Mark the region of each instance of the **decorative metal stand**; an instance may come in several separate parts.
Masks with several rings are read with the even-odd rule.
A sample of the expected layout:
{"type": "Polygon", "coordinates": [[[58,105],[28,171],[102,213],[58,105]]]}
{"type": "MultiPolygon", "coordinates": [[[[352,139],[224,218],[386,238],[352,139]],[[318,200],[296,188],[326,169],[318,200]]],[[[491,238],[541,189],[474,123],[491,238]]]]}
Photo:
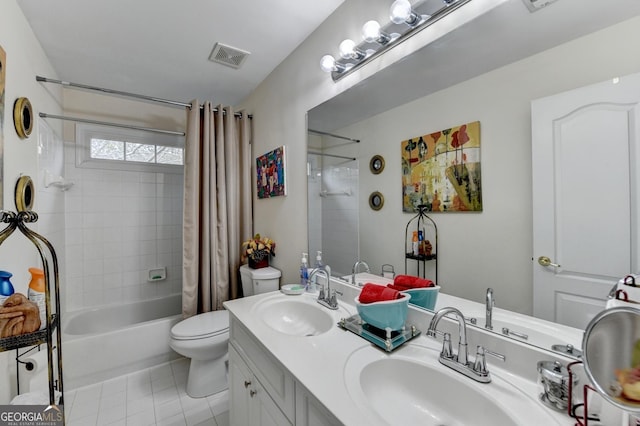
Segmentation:
{"type": "Polygon", "coordinates": [[[407,223],[405,231],[405,273],[408,273],[408,260],[415,260],[418,262],[417,271],[417,275],[420,276],[421,265],[422,267],[422,278],[425,278],[426,270],[426,261],[435,260],[435,284],[442,285],[438,279],[438,262],[437,258],[438,252],[438,233],[436,224],[426,213],[426,205],[418,205],[419,213],[415,216],[407,223]],[[426,229],[433,227],[433,232],[429,234],[433,236],[432,252],[429,254],[414,254],[412,248],[412,234],[413,230],[418,231],[423,231],[423,239],[427,241],[426,229]]]}
{"type": "Polygon", "coordinates": [[[0,339],[0,351],[5,351],[43,344],[47,344],[49,401],[50,405],[56,405],[55,391],[60,393],[59,405],[64,404],[63,389],[63,378],[60,323],[59,273],[57,256],[53,247],[49,241],[37,233],[27,228],[26,223],[35,223],[38,218],[37,213],[30,211],[20,211],[16,213],[8,211],[0,211],[0,222],[8,224],[0,233],[0,246],[17,229],[35,245],[43,265],[45,282],[46,325],[44,329],[31,333],[15,336],[0,339]],[[51,307],[51,274],[53,274],[53,287],[55,311],[51,307]],[[57,352],[57,365],[54,365],[54,346],[53,335],[55,331],[55,348],[57,352]],[[57,381],[54,375],[55,371],[57,375],[57,381]]]}
{"type": "Polygon", "coordinates": [[[421,331],[417,329],[414,325],[406,324],[402,330],[397,331],[383,330],[370,325],[362,320],[357,314],[350,317],[341,319],[338,324],[341,328],[352,332],[379,347],[387,352],[391,352],[408,341],[420,335],[421,331]]]}

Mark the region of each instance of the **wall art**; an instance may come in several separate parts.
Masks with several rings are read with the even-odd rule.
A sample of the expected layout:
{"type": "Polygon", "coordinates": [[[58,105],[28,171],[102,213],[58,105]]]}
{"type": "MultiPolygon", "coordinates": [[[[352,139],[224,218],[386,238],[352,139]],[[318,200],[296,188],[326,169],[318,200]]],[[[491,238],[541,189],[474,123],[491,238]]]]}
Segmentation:
{"type": "Polygon", "coordinates": [[[286,195],[286,187],[285,164],[286,160],[285,155],[285,146],[281,146],[267,153],[256,158],[256,177],[258,198],[267,198],[286,195]]]}
{"type": "Polygon", "coordinates": [[[401,142],[403,205],[403,212],[418,212],[418,206],[425,206],[425,211],[440,212],[482,211],[482,196],[480,150],[480,122],[476,121],[436,132],[409,139],[401,142]]]}

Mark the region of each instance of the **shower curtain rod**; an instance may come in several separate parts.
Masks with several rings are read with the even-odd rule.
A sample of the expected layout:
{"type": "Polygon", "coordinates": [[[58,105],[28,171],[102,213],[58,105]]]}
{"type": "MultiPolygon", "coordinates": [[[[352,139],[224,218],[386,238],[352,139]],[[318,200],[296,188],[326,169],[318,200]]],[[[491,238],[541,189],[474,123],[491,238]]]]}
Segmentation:
{"type": "MultiPolygon", "coordinates": [[[[114,95],[128,97],[165,104],[176,107],[180,107],[191,108],[191,104],[183,102],[170,100],[127,92],[93,86],[48,78],[40,76],[36,76],[36,81],[41,82],[57,84],[76,89],[81,89],[93,91],[114,95]]],[[[243,114],[240,112],[236,112],[234,116],[241,118],[243,114]]],[[[213,108],[214,113],[218,111],[218,108],[213,108]]],[[[253,115],[248,115],[249,120],[253,118],[253,115]]],[[[204,105],[200,105],[200,109],[202,109],[204,105]]]]}
{"type": "Polygon", "coordinates": [[[311,133],[328,136],[340,139],[351,141],[356,143],[360,143],[360,141],[361,140],[348,137],[338,135],[326,132],[311,129],[307,129],[308,132],[311,133]]]}
{"type": "Polygon", "coordinates": [[[56,115],[40,112],[39,115],[42,118],[49,118],[70,121],[92,124],[104,125],[106,126],[123,128],[143,131],[180,136],[185,136],[184,132],[173,131],[160,129],[150,128],[138,126],[114,123],[73,117],[56,115]]]}
{"type": "Polygon", "coordinates": [[[325,156],[336,158],[345,159],[354,161],[357,159],[354,157],[350,157],[332,154],[328,154],[320,152],[312,151],[308,151],[308,154],[316,155],[325,156]]]}

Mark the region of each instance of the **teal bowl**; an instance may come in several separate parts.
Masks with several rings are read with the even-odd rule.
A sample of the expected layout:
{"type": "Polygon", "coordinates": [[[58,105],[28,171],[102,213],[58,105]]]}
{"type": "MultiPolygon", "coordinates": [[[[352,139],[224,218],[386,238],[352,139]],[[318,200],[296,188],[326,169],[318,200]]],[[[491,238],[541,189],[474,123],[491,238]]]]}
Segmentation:
{"type": "Polygon", "coordinates": [[[434,287],[419,288],[401,291],[403,293],[411,295],[410,303],[413,305],[430,310],[434,310],[435,308],[440,287],[438,286],[432,286],[434,287]]]}
{"type": "Polygon", "coordinates": [[[359,302],[359,296],[355,300],[356,308],[361,319],[370,325],[383,330],[389,329],[392,331],[401,330],[404,326],[406,321],[409,301],[412,297],[411,295],[403,292],[403,297],[399,299],[363,304],[359,302]]]}

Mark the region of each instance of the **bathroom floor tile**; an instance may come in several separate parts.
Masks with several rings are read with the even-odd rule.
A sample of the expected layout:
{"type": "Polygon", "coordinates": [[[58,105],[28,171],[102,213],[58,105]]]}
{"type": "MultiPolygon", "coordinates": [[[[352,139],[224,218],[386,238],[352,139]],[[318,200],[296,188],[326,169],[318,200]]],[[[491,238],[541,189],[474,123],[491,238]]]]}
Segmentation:
{"type": "Polygon", "coordinates": [[[205,398],[191,398],[186,393],[186,383],[189,365],[189,360],[184,358],[175,361],[139,371],[92,385],[65,392],[65,413],[68,426],[229,426],[228,408],[229,404],[228,390],[205,398]]]}

